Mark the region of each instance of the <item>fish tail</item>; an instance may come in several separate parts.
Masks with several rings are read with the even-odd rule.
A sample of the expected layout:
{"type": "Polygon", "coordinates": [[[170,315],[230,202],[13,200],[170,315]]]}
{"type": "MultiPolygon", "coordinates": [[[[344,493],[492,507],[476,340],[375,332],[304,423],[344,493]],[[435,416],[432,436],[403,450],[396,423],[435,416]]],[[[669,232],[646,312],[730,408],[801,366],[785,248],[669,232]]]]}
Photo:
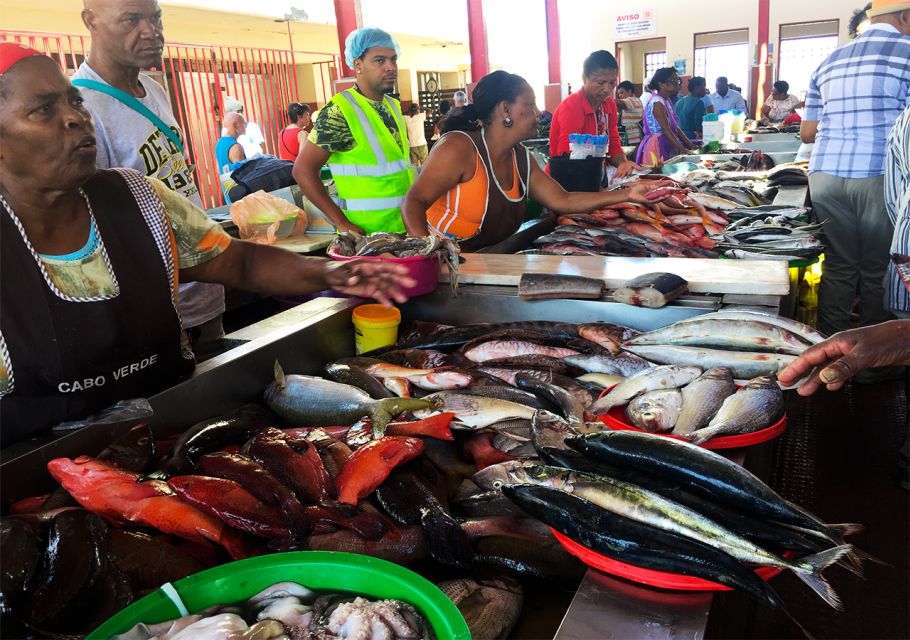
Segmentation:
{"type": "Polygon", "coordinates": [[[686,434],[682,434],[685,439],[692,444],[699,445],[709,440],[714,437],[714,431],[708,428],[703,428],[690,432],[686,434]]]}
{"type": "Polygon", "coordinates": [[[841,558],[852,550],[852,545],[841,545],[801,559],[795,567],[794,573],[834,609],[839,611],[843,609],[840,599],[828,582],[821,574],[824,569],[838,562],[841,558]]]}
{"type": "Polygon", "coordinates": [[[392,418],[406,411],[413,411],[432,408],[432,402],[423,399],[394,397],[379,400],[371,411],[370,415],[372,423],[372,432],[374,438],[379,438],[384,436],[387,424],[391,421],[392,418]]]}
{"type": "Polygon", "coordinates": [[[861,578],[865,579],[863,565],[863,561],[868,561],[885,566],[891,566],[890,564],[860,549],[853,547],[850,552],[845,555],[839,564],[848,571],[861,578]]]}
{"type": "Polygon", "coordinates": [[[276,358],[274,365],[274,376],[276,384],[279,389],[283,389],[286,385],[286,381],[285,374],[278,360],[276,358]]]}
{"type": "Polygon", "coordinates": [[[826,524],[825,526],[832,531],[837,533],[843,537],[850,535],[861,533],[865,527],[859,523],[843,523],[839,524],[826,524]]]}

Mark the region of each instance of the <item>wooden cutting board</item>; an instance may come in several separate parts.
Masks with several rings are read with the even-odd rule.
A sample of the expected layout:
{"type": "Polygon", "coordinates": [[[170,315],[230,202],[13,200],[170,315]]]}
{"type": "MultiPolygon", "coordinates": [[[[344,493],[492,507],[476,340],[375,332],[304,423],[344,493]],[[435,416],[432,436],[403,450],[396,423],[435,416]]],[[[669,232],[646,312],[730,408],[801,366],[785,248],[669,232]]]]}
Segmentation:
{"type": "MultiPolygon", "coordinates": [[[[784,261],[769,261],[675,258],[637,258],[581,256],[481,254],[464,253],[465,263],[460,266],[459,282],[466,284],[517,286],[523,273],[548,273],[583,276],[604,279],[607,288],[614,289],[636,276],[651,272],[668,272],[676,274],[689,281],[689,290],[693,292],[726,294],[787,295],[790,287],[788,264],[784,261]]],[[[440,280],[448,282],[448,273],[444,268],[440,280]]]]}
{"type": "Polygon", "coordinates": [[[334,234],[302,234],[304,235],[291,236],[277,240],[273,246],[279,247],[297,253],[308,253],[320,250],[329,246],[334,238],[334,234]]]}

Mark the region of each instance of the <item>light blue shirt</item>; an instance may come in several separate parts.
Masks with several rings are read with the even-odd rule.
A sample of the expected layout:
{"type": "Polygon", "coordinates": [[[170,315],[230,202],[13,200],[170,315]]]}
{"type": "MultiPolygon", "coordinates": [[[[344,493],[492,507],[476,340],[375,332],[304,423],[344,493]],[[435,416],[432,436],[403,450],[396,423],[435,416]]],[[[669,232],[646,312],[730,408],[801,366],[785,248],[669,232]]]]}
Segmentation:
{"type": "Polygon", "coordinates": [[[738,92],[728,88],[727,96],[721,96],[717,92],[711,93],[711,100],[716,112],[723,110],[737,110],[746,113],[746,104],[742,95],[738,92]]]}

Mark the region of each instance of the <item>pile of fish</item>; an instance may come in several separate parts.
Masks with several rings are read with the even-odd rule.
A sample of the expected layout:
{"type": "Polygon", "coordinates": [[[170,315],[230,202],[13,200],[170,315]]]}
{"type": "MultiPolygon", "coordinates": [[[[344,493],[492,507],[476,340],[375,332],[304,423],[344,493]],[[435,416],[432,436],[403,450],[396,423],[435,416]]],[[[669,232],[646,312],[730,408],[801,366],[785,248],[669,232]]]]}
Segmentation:
{"type": "Polygon", "coordinates": [[[435,640],[436,636],[426,618],[410,604],[397,600],[372,600],[349,593],[320,593],[294,582],[282,582],[269,586],[244,602],[213,606],[199,613],[156,624],[139,623],[127,632],[114,636],[114,640],[340,640],[344,638],[366,640],[435,640]]]}
{"type": "Polygon", "coordinates": [[[460,251],[458,243],[448,238],[432,235],[424,237],[414,237],[398,233],[378,232],[365,236],[350,231],[336,234],[329,248],[332,253],[346,257],[402,258],[437,255],[441,263],[445,263],[449,270],[453,292],[457,292],[457,278],[459,271],[459,257],[460,251]]]}
{"type": "MultiPolygon", "coordinates": [[[[361,553],[408,565],[432,562],[440,571],[483,571],[493,582],[454,585],[468,618],[489,621],[494,610],[498,628],[511,628],[520,613],[520,591],[503,574],[524,579],[577,580],[584,567],[560,545],[548,528],[504,497],[474,483],[475,471],[504,461],[551,461],[544,453],[567,449],[566,438],[605,431],[605,424],[593,420],[597,401],[607,387],[638,385],[640,371],[650,374],[644,391],[690,386],[680,392],[718,401],[695,380],[704,368],[725,367],[752,377],[774,373],[791,353],[817,339],[809,328],[775,317],[726,311],[667,327],[680,345],[653,344],[659,332],[644,333],[609,323],[525,322],[453,326],[415,321],[394,347],[326,364],[325,377],[287,374],[278,365],[263,397],[265,406],[248,405],[190,426],[171,441],[156,440],[147,425],[136,426],[98,455],[53,459],[46,466],[60,486],[54,493],[17,502],[0,521],[3,627],[13,622],[43,633],[84,633],[149,589],[232,559],[279,551],[322,550],[361,553]],[[671,368],[689,379],[672,382],[653,363],[684,358],[690,360],[671,368]],[[650,348],[647,360],[633,352],[650,348]],[[711,333],[711,347],[698,346],[711,333]],[[726,330],[727,318],[740,328],[726,330]]],[[[680,411],[691,423],[712,422],[711,415],[688,416],[685,400],[680,411]]],[[[713,418],[723,415],[725,402],[752,397],[744,389],[722,403],[713,418]]],[[[478,638],[493,637],[472,628],[478,638]]]]}
{"type": "Polygon", "coordinates": [[[790,571],[833,607],[840,610],[841,601],[821,573],[836,562],[861,576],[861,553],[843,540],[844,536],[862,529],[859,525],[829,525],[787,501],[742,467],[723,457],[693,445],[647,433],[616,431],[568,437],[564,447],[541,450],[548,463],[513,461],[490,466],[473,476],[476,484],[491,491],[501,491],[525,511],[571,539],[610,558],[648,569],[696,577],[742,591],[763,604],[787,613],[777,593],[752,570],[759,565],[790,571]]]}
{"type": "Polygon", "coordinates": [[[731,258],[762,260],[786,260],[790,261],[809,260],[816,258],[824,252],[825,246],[816,233],[822,228],[822,224],[809,224],[801,222],[786,214],[767,215],[766,211],[759,211],[740,218],[728,226],[724,232],[711,237],[717,242],[717,248],[725,249],[724,256],[731,258]]]}
{"type": "Polygon", "coordinates": [[[702,372],[699,368],[691,366],[663,365],[637,374],[623,381],[590,408],[591,413],[601,415],[616,406],[627,404],[625,414],[633,425],[647,432],[679,435],[695,444],[701,444],[719,436],[750,433],[772,426],[784,413],[783,394],[774,376],[766,375],[751,380],[737,392],[730,368],[718,367],[702,372]]]}

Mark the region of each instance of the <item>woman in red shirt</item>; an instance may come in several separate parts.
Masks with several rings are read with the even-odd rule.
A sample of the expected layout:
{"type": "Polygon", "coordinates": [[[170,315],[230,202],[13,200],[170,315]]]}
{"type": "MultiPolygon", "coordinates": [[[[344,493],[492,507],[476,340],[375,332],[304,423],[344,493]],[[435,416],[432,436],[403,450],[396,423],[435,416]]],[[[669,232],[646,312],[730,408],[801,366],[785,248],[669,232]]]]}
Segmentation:
{"type": "Polygon", "coordinates": [[[294,161],[298,155],[300,146],[312,124],[311,115],[309,106],[302,103],[297,102],[289,104],[287,113],[290,125],[281,131],[279,137],[279,158],[286,160],[294,161]]]}
{"type": "Polygon", "coordinates": [[[601,49],[589,55],[583,65],[583,84],[581,89],[571,95],[558,106],[553,116],[550,131],[550,156],[554,157],[569,153],[569,134],[607,135],[609,139],[608,158],[611,165],[617,168],[616,177],[627,176],[639,166],[627,159],[621,147],[618,126],[618,113],[617,106],[612,96],[618,80],[618,64],[613,55],[601,49]]]}

